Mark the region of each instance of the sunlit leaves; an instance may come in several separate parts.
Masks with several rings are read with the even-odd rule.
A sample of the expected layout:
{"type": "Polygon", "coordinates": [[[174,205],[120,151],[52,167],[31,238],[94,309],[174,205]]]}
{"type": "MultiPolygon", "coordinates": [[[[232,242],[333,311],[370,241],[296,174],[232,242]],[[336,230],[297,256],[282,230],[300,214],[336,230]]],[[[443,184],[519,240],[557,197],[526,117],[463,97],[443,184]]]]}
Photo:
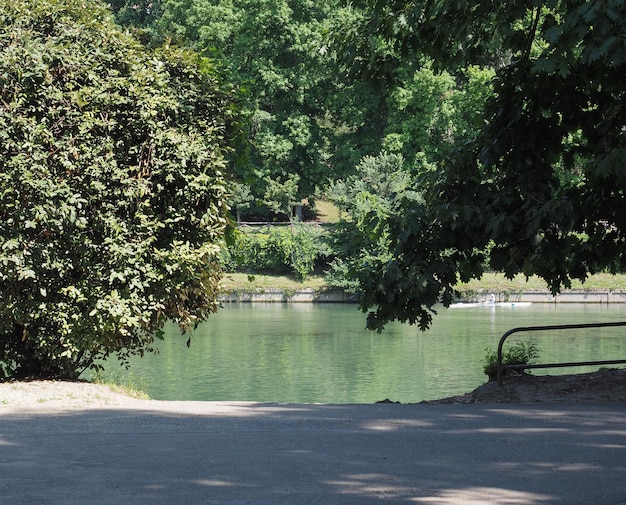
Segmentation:
{"type": "Polygon", "coordinates": [[[121,23],[138,26],[157,40],[169,37],[206,55],[217,56],[239,88],[242,107],[248,122],[245,141],[233,158],[237,181],[246,183],[257,200],[263,200],[267,179],[282,180],[294,174],[299,175],[298,198],[311,197],[318,188],[330,180],[342,177],[351,172],[364,155],[375,154],[380,145],[380,131],[382,127],[384,98],[368,84],[346,79],[344,73],[334,70],[336,46],[328,42],[327,35],[332,25],[346,21],[348,10],[335,0],[314,1],[308,0],[253,0],[242,2],[235,0],[161,0],[156,4],[158,15],[151,16],[146,25],[128,12],[145,6],[145,2],[110,0],[121,23]]]}
{"type": "Polygon", "coordinates": [[[124,362],[130,354],[144,352],[166,320],[173,319],[186,331],[215,309],[219,276],[219,243],[225,226],[224,133],[231,118],[229,97],[211,64],[191,53],[167,48],[150,53],[115,25],[104,5],[73,0],[41,1],[20,0],[0,6],[0,176],[0,338],[0,375],[75,377],[97,359],[115,352],[124,362]]]}
{"type": "Polygon", "coordinates": [[[393,319],[429,325],[430,311],[438,302],[449,303],[456,282],[479,276],[487,266],[511,276],[519,273],[542,276],[554,292],[603,268],[613,272],[623,267],[626,236],[624,169],[624,67],[626,55],[626,4],[621,0],[501,2],[460,2],[443,0],[434,2],[365,2],[372,7],[366,32],[393,41],[398,52],[421,50],[437,65],[457,73],[473,62],[494,65],[493,96],[484,112],[484,125],[479,134],[438,166],[438,170],[422,175],[426,205],[405,204],[390,220],[392,260],[371,267],[363,306],[374,309],[369,322],[376,328],[393,319]],[[410,13],[410,30],[398,31],[398,18],[410,13]]]}

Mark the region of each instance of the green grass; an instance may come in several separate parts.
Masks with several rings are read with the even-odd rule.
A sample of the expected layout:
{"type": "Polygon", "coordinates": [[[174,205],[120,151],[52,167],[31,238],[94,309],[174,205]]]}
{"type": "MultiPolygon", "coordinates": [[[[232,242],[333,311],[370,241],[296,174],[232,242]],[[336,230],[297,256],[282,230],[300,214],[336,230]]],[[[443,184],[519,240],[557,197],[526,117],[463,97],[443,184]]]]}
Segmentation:
{"type": "MultiPolygon", "coordinates": [[[[487,273],[479,280],[473,280],[467,283],[461,284],[457,287],[460,292],[481,292],[515,293],[523,291],[544,291],[548,289],[545,281],[537,277],[532,277],[527,280],[524,275],[519,275],[511,280],[506,279],[503,274],[491,273],[487,273]]],[[[573,281],[571,289],[575,290],[594,291],[626,291],[626,274],[620,274],[616,275],[608,274],[598,274],[592,276],[584,283],[577,281],[573,281]]]]}
{"type": "Polygon", "coordinates": [[[117,393],[134,398],[147,400],[151,398],[149,396],[144,390],[145,385],[140,384],[132,373],[126,376],[118,374],[113,377],[104,378],[100,373],[95,373],[90,380],[90,382],[107,386],[112,392],[117,393]]]}
{"type": "MultiPolygon", "coordinates": [[[[289,291],[295,291],[303,289],[311,289],[320,290],[326,287],[323,276],[319,275],[311,276],[302,281],[292,276],[268,275],[251,275],[240,273],[231,273],[223,275],[222,290],[226,292],[239,291],[245,291],[260,292],[275,289],[289,291]]],[[[462,293],[483,292],[506,293],[517,293],[523,291],[547,291],[546,283],[538,277],[531,277],[527,282],[524,276],[520,275],[511,280],[506,279],[503,274],[486,273],[481,280],[473,280],[467,283],[461,284],[456,288],[462,293]]],[[[613,275],[609,274],[597,274],[589,278],[584,284],[577,281],[572,283],[572,289],[590,291],[626,291],[626,274],[613,275]]]]}
{"type": "Polygon", "coordinates": [[[251,275],[243,273],[228,273],[224,275],[221,284],[221,288],[223,292],[244,291],[260,292],[275,289],[289,291],[295,291],[303,289],[311,289],[320,290],[326,288],[323,276],[309,276],[305,281],[300,281],[294,276],[266,275],[257,274],[251,275]]]}
{"type": "Polygon", "coordinates": [[[339,212],[338,208],[328,201],[320,200],[315,201],[315,208],[318,215],[318,220],[324,223],[337,223],[339,220],[339,212]]]}

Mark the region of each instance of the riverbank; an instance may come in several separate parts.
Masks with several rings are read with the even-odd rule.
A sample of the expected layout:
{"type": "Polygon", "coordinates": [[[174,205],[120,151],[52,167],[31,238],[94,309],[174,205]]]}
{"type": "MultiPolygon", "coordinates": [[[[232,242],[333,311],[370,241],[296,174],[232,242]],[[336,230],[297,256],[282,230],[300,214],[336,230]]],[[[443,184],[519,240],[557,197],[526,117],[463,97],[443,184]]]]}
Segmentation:
{"type": "MultiPolygon", "coordinates": [[[[590,373],[553,376],[522,375],[506,378],[501,388],[494,382],[485,383],[469,393],[441,399],[420,402],[426,404],[517,403],[521,404],[592,403],[626,403],[626,369],[605,369],[590,373]]],[[[0,383],[0,414],[28,410],[45,411],[50,412],[105,408],[144,409],[178,403],[148,399],[147,395],[130,394],[114,386],[87,382],[59,381],[25,381],[19,382],[0,383]]],[[[199,404],[212,402],[194,402],[199,404]]]]}
{"type": "MultiPolygon", "coordinates": [[[[304,280],[300,280],[292,276],[237,273],[225,273],[222,283],[222,290],[227,291],[237,290],[242,291],[272,289],[291,291],[304,289],[323,290],[328,288],[322,275],[309,276],[304,280]]],[[[460,283],[457,287],[460,293],[469,295],[479,292],[491,292],[514,293],[525,291],[548,291],[545,281],[535,276],[526,279],[524,275],[518,275],[511,279],[506,279],[502,273],[487,273],[479,280],[472,280],[466,283],[460,283]]],[[[578,291],[626,291],[626,274],[609,274],[603,273],[590,276],[585,283],[573,280],[571,289],[578,291]]]]}
{"type": "MultiPolygon", "coordinates": [[[[598,274],[590,277],[585,283],[573,282],[571,288],[553,296],[542,279],[536,277],[526,278],[520,275],[508,280],[502,274],[488,273],[479,281],[475,280],[459,285],[459,302],[485,302],[493,294],[498,302],[565,303],[626,303],[626,275],[598,274]]],[[[220,300],[227,302],[358,302],[357,296],[339,289],[333,289],[326,285],[322,276],[312,276],[303,281],[286,276],[237,274],[225,274],[222,282],[220,300]]]]}
{"type": "Polygon", "coordinates": [[[79,381],[33,380],[35,381],[20,381],[0,383],[0,415],[8,411],[23,410],[55,411],[60,410],[77,410],[97,408],[139,408],[152,400],[145,394],[132,393],[113,385],[79,381]]]}
{"type": "Polygon", "coordinates": [[[430,404],[445,403],[518,403],[522,404],[535,403],[549,404],[564,403],[626,403],[626,369],[601,369],[595,372],[563,375],[542,375],[520,374],[504,378],[501,386],[495,381],[488,382],[469,393],[438,400],[421,402],[430,404]]]}

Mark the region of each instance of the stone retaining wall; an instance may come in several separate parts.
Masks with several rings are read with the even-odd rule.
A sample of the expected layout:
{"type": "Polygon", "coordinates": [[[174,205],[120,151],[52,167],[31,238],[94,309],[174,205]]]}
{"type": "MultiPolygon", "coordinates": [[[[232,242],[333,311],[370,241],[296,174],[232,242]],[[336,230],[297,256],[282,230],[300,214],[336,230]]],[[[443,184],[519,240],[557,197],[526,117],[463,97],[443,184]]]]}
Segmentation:
{"type": "Polygon", "coordinates": [[[300,303],[304,302],[313,303],[354,303],[358,301],[358,296],[346,293],[342,290],[330,290],[316,291],[312,289],[304,289],[293,292],[271,289],[260,292],[235,292],[222,294],[219,298],[220,302],[281,302],[300,303]]]}
{"type": "MultiPolygon", "coordinates": [[[[226,303],[231,302],[282,302],[299,303],[305,302],[312,303],[356,303],[358,299],[357,295],[348,294],[341,290],[330,290],[316,291],[312,289],[305,289],[293,292],[271,289],[260,292],[240,292],[226,293],[220,296],[220,302],[226,303]]],[[[496,302],[505,302],[558,303],[626,303],[626,292],[596,291],[578,291],[570,290],[553,296],[547,291],[533,291],[514,293],[494,293],[496,302]]],[[[490,293],[479,293],[463,299],[463,301],[481,302],[488,301],[491,295],[490,293]]]]}
{"type": "Polygon", "coordinates": [[[568,290],[554,296],[548,292],[522,292],[514,294],[501,294],[495,295],[501,299],[497,301],[516,301],[521,302],[546,303],[626,303],[626,292],[596,291],[580,291],[568,290]]]}

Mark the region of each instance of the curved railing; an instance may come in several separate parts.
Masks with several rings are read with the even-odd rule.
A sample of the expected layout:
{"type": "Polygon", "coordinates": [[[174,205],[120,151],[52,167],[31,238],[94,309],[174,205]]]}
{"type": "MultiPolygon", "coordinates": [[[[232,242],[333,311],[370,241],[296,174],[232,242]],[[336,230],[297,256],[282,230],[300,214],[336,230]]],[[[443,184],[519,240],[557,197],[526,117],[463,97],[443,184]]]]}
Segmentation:
{"type": "Polygon", "coordinates": [[[502,350],[505,340],[511,335],[515,333],[531,331],[549,331],[575,329],[597,328],[626,326],[626,322],[609,322],[607,323],[590,323],[559,325],[519,327],[510,330],[503,334],[498,344],[497,357],[497,380],[499,385],[502,385],[502,377],[505,370],[522,370],[534,368],[551,368],[575,366],[618,364],[626,363],[626,359],[578,362],[538,364],[510,364],[506,365],[502,363],[502,350]]]}

